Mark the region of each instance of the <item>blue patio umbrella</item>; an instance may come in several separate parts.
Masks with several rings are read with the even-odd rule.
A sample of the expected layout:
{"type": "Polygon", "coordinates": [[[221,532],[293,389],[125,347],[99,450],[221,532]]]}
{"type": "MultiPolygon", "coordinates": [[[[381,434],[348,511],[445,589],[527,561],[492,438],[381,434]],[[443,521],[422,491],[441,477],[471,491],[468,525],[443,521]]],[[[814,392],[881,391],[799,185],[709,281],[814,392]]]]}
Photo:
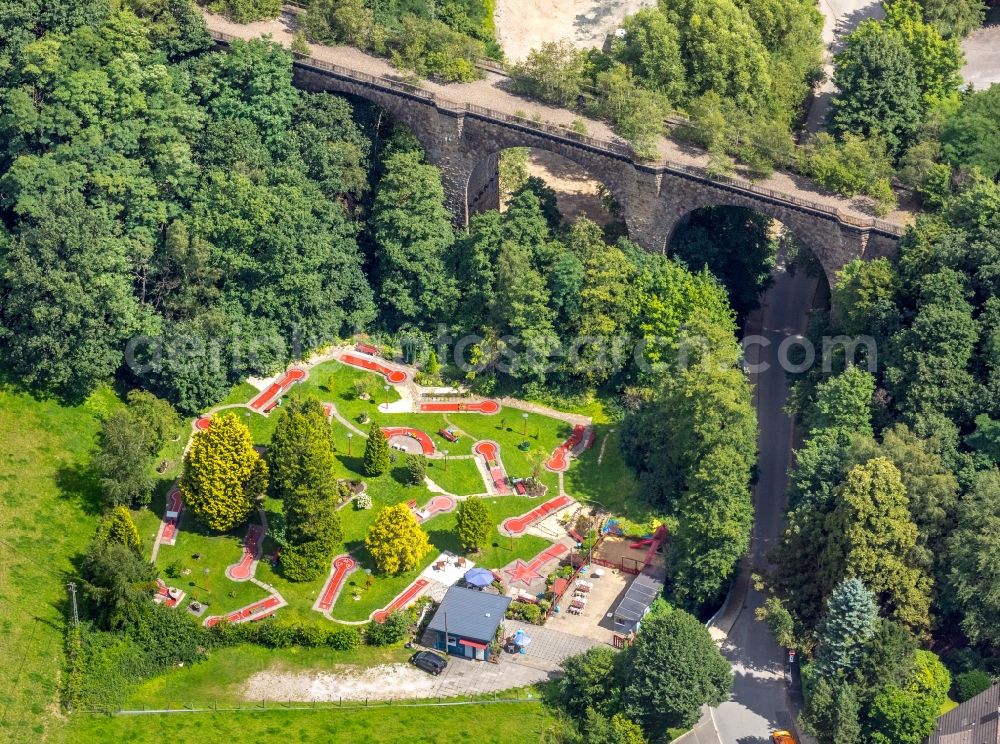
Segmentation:
{"type": "Polygon", "coordinates": [[[464,579],[467,584],[481,588],[490,585],[495,580],[492,572],[487,569],[481,568],[474,568],[465,573],[464,579]]]}
{"type": "Polygon", "coordinates": [[[518,646],[522,648],[526,646],[531,643],[531,638],[524,633],[523,629],[518,629],[514,635],[513,642],[518,646]]]}

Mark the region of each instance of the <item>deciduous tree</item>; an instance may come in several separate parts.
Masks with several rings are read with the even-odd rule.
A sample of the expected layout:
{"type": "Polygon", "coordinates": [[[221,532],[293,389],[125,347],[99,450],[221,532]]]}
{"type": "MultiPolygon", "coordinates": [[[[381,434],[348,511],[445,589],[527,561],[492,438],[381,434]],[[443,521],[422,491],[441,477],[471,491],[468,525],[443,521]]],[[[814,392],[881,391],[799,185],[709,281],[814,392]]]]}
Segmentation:
{"type": "Polygon", "coordinates": [[[623,674],[622,699],[625,715],[639,723],[650,739],[658,740],[669,727],[692,725],[697,719],[702,705],[717,705],[727,696],[732,686],[733,679],[729,664],[722,656],[705,627],[693,616],[681,610],[673,610],[663,615],[652,615],[644,621],[622,664],[623,674]]]}
{"type": "Polygon", "coordinates": [[[365,546],[380,571],[387,574],[396,574],[415,569],[431,549],[427,535],[417,522],[411,510],[404,503],[385,507],[379,512],[365,539],[365,546]]]}

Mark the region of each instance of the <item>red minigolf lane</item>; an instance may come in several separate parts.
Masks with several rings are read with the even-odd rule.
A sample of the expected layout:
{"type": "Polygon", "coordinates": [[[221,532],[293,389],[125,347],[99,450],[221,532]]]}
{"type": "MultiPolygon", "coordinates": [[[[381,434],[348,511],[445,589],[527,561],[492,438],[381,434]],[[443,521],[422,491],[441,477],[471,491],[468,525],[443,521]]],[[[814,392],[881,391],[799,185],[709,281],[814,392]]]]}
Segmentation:
{"type": "Polygon", "coordinates": [[[303,381],[307,376],[306,370],[299,368],[292,368],[249,402],[248,406],[253,410],[260,413],[267,413],[275,406],[280,398],[293,384],[303,381]]]}
{"type": "Polygon", "coordinates": [[[392,612],[405,608],[429,583],[428,579],[418,578],[394,599],[384,608],[376,611],[371,615],[371,619],[382,624],[392,612]]]}
{"type": "Polygon", "coordinates": [[[183,506],[183,501],[179,489],[175,486],[167,493],[165,512],[162,530],[160,536],[160,543],[171,545],[175,544],[180,513],[183,506]]]}
{"type": "Polygon", "coordinates": [[[512,568],[504,569],[505,573],[510,577],[510,583],[520,581],[527,585],[531,584],[533,580],[542,578],[541,568],[548,562],[555,559],[560,559],[570,551],[565,544],[557,543],[542,551],[527,563],[520,559],[515,561],[512,568]]]}
{"type": "Polygon", "coordinates": [[[212,627],[223,619],[231,623],[237,623],[264,618],[274,613],[282,604],[279,596],[271,595],[264,599],[234,611],[224,616],[210,616],[202,623],[207,627],[212,627]]]}
{"type": "MultiPolygon", "coordinates": [[[[572,433],[562,444],[557,447],[545,465],[548,470],[555,472],[562,472],[568,469],[569,465],[569,456],[572,451],[583,442],[587,432],[587,427],[578,424],[574,426],[572,433]]],[[[587,444],[592,443],[592,438],[589,438],[587,444]]]]}
{"type": "Polygon", "coordinates": [[[195,420],[194,425],[195,429],[199,431],[207,431],[211,426],[212,420],[212,416],[202,416],[195,420]]]}
{"type": "Polygon", "coordinates": [[[507,475],[503,466],[499,458],[500,449],[499,444],[491,440],[481,440],[474,445],[473,450],[474,452],[484,458],[485,461],[496,490],[499,495],[505,495],[509,493],[510,489],[507,482],[507,475]]]}
{"type": "Polygon", "coordinates": [[[519,535],[524,533],[528,527],[550,515],[555,511],[571,503],[572,499],[565,493],[560,495],[540,505],[526,514],[504,520],[501,525],[501,529],[511,535],[519,535]]]}
{"type": "Polygon", "coordinates": [[[383,427],[382,431],[388,440],[396,436],[407,436],[413,438],[420,444],[423,455],[432,455],[435,451],[435,446],[430,436],[422,430],[408,427],[383,427]]]}
{"type": "Polygon", "coordinates": [[[356,569],[358,565],[356,561],[348,555],[344,554],[337,557],[333,560],[331,573],[314,607],[317,611],[327,612],[331,609],[348,575],[356,569]]]}
{"type": "Polygon", "coordinates": [[[456,504],[455,499],[449,496],[439,495],[432,498],[423,508],[416,511],[417,518],[421,521],[425,521],[439,513],[448,512],[455,508],[456,504]]]}
{"type": "Polygon", "coordinates": [[[407,380],[407,374],[402,371],[393,369],[382,363],[348,353],[341,356],[340,361],[346,364],[377,373],[383,376],[389,383],[396,384],[401,384],[407,380]]]}
{"type": "Polygon", "coordinates": [[[232,580],[237,582],[249,580],[253,573],[253,563],[258,559],[260,548],[264,534],[264,527],[254,524],[249,528],[243,544],[243,554],[238,562],[227,567],[226,576],[232,580]]]}
{"type": "Polygon", "coordinates": [[[499,402],[491,399],[486,399],[481,401],[465,403],[463,402],[432,402],[420,404],[420,411],[428,413],[450,413],[473,412],[488,415],[492,415],[498,413],[501,408],[499,402]]]}

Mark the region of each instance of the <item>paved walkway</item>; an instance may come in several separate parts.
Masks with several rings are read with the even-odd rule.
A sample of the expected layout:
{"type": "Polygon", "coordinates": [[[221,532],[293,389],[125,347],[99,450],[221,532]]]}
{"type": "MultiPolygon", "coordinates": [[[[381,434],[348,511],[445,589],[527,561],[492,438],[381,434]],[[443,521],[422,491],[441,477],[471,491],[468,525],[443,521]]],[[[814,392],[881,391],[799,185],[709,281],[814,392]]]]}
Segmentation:
{"type": "MultiPolygon", "coordinates": [[[[585,126],[588,136],[621,145],[625,142],[605,122],[580,115],[577,111],[556,107],[513,94],[509,90],[509,77],[487,72],[484,78],[466,83],[439,83],[427,80],[419,82],[422,88],[434,94],[438,105],[454,108],[470,105],[482,107],[507,115],[514,115],[567,128],[579,122],[585,126]]],[[[777,172],[766,178],[755,181],[756,185],[799,199],[810,201],[829,208],[842,210],[866,221],[871,216],[857,207],[853,201],[821,190],[809,180],[786,173],[777,172]]],[[[351,47],[311,44],[310,57],[369,75],[409,80],[412,76],[393,67],[388,60],[373,56],[351,47]]],[[[237,24],[221,16],[204,12],[209,30],[242,39],[252,39],[267,35],[286,47],[290,46],[297,27],[293,15],[285,14],[276,19],[248,24],[237,24]]],[[[709,156],[706,152],[667,137],[661,137],[658,142],[658,154],[661,160],[674,166],[706,169],[709,165],[709,156]]],[[[881,219],[896,224],[906,224],[913,219],[909,213],[897,211],[881,219]]]]}

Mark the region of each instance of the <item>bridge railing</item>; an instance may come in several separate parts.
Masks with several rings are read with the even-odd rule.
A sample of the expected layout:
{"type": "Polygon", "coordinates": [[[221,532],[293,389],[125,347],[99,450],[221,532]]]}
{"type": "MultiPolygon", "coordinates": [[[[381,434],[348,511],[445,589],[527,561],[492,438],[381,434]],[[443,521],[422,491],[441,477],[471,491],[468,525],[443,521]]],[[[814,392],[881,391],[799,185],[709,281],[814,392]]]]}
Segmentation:
{"type": "MultiPolygon", "coordinates": [[[[468,103],[459,103],[415,85],[384,76],[372,75],[293,51],[296,61],[303,65],[331,72],[350,81],[405,94],[431,102],[437,107],[450,111],[470,113],[490,121],[511,124],[557,137],[634,160],[634,150],[627,144],[589,136],[564,126],[504,112],[468,103]]],[[[899,237],[906,230],[901,226],[881,219],[853,214],[839,207],[804,198],[758,185],[745,178],[712,174],[702,167],[660,160],[642,164],[655,169],[685,175],[711,185],[728,185],[738,190],[761,196],[775,202],[795,206],[831,216],[844,223],[862,229],[873,229],[899,237]]],[[[216,40],[226,44],[242,38],[210,29],[209,34],[216,40]]]]}
{"type": "Polygon", "coordinates": [[[634,156],[632,150],[628,145],[592,137],[567,127],[522,116],[498,111],[473,104],[466,103],[462,105],[466,111],[490,120],[513,124],[531,129],[538,130],[630,158],[634,156]]]}

